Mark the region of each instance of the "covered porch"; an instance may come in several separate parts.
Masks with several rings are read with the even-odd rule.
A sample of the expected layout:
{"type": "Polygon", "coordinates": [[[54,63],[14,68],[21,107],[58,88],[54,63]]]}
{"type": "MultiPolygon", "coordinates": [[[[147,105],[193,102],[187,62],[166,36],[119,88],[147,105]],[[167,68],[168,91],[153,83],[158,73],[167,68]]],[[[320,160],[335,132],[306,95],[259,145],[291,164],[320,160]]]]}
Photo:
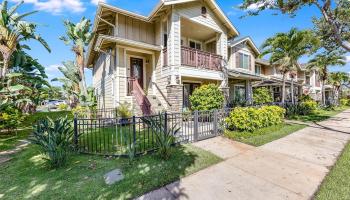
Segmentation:
{"type": "MultiPolygon", "coordinates": [[[[185,67],[208,70],[222,71],[223,62],[223,58],[219,44],[220,33],[213,29],[207,26],[202,25],[184,17],[180,18],[181,29],[180,38],[179,38],[181,46],[180,47],[181,65],[185,67]]],[[[168,48],[163,49],[164,61],[164,66],[167,66],[169,64],[168,59],[169,61],[168,48]]],[[[168,32],[165,29],[164,32],[168,32]]]]}

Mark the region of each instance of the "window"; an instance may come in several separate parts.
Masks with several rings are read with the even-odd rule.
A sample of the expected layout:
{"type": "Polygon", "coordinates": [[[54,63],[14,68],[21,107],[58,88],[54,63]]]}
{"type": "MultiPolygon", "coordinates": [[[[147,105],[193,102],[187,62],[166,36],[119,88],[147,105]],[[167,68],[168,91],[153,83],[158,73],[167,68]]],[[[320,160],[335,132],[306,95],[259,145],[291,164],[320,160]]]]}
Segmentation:
{"type": "Polygon", "coordinates": [[[239,68],[248,69],[249,69],[250,61],[250,56],[242,53],[239,53],[239,68]]]}
{"type": "Polygon", "coordinates": [[[163,45],[166,49],[167,45],[168,37],[168,22],[166,19],[165,22],[164,20],[162,24],[163,28],[163,45]]]}
{"type": "Polygon", "coordinates": [[[310,85],[310,81],[311,83],[310,78],[310,74],[306,74],[305,77],[306,80],[305,81],[306,84],[309,85],[310,85]]]}
{"type": "Polygon", "coordinates": [[[193,41],[190,41],[189,44],[190,47],[198,50],[201,50],[201,43],[193,41]]]}
{"type": "Polygon", "coordinates": [[[260,75],[261,73],[261,66],[260,65],[256,65],[255,68],[255,74],[260,75]]]}

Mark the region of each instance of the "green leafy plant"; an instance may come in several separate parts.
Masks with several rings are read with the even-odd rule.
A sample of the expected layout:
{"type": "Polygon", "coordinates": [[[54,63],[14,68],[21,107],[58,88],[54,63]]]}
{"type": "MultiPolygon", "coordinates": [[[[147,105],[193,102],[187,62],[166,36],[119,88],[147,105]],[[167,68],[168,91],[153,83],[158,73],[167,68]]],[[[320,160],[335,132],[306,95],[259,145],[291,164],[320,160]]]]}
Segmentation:
{"type": "Polygon", "coordinates": [[[166,125],[165,116],[164,114],[158,114],[158,116],[142,117],[143,122],[149,126],[154,132],[156,136],[156,139],[158,150],[159,155],[164,159],[168,159],[170,156],[172,151],[172,147],[175,143],[175,137],[178,132],[181,128],[177,128],[177,124],[173,124],[172,126],[168,127],[168,125],[166,125]]]}
{"type": "Polygon", "coordinates": [[[203,85],[195,90],[191,96],[189,97],[191,104],[191,109],[194,110],[201,110],[199,111],[208,110],[218,109],[223,106],[224,98],[223,94],[220,90],[218,86],[214,84],[210,84],[206,85],[203,85]]]}
{"type": "Polygon", "coordinates": [[[341,100],[340,98],[340,105],[342,106],[346,106],[350,105],[350,100],[346,98],[342,98],[341,100]]]}
{"type": "Polygon", "coordinates": [[[278,106],[263,106],[259,108],[253,107],[243,107],[245,108],[239,107],[235,108],[225,120],[229,130],[247,131],[253,131],[260,128],[267,127],[273,125],[279,124],[283,122],[285,111],[284,109],[278,106]]]}
{"type": "Polygon", "coordinates": [[[316,104],[318,103],[313,100],[307,100],[309,101],[305,101],[298,104],[286,104],[283,106],[286,110],[286,116],[289,118],[298,115],[306,115],[310,114],[316,110],[318,105],[316,104]]]}
{"type": "Polygon", "coordinates": [[[313,100],[311,96],[309,95],[302,94],[299,99],[299,101],[303,102],[308,101],[312,101],[313,100]]]}
{"type": "Polygon", "coordinates": [[[10,104],[7,104],[2,106],[0,114],[0,129],[3,130],[7,130],[8,132],[12,132],[14,129],[17,134],[17,128],[22,121],[23,123],[24,117],[24,115],[22,114],[20,110],[18,110],[15,106],[10,104]]]}
{"type": "Polygon", "coordinates": [[[67,161],[68,156],[71,151],[71,142],[73,135],[73,131],[71,121],[66,117],[63,118],[59,118],[54,120],[48,118],[38,121],[37,125],[34,126],[33,137],[29,139],[32,143],[38,145],[45,156],[45,160],[49,163],[50,167],[54,168],[58,168],[65,165],[67,161]]]}
{"type": "Polygon", "coordinates": [[[84,106],[78,106],[72,109],[72,111],[73,115],[77,115],[77,117],[82,118],[87,116],[87,113],[89,113],[89,108],[84,106]]]}
{"type": "Polygon", "coordinates": [[[66,111],[68,109],[68,105],[66,104],[59,104],[58,107],[58,109],[62,111],[66,111]]]}
{"type": "Polygon", "coordinates": [[[254,104],[259,105],[260,105],[273,102],[273,101],[272,95],[268,88],[264,87],[260,87],[253,90],[253,98],[254,104]]]}
{"type": "Polygon", "coordinates": [[[126,119],[132,117],[132,113],[130,108],[130,104],[126,102],[125,102],[121,104],[116,108],[116,112],[117,116],[118,117],[122,119],[126,119]]]}

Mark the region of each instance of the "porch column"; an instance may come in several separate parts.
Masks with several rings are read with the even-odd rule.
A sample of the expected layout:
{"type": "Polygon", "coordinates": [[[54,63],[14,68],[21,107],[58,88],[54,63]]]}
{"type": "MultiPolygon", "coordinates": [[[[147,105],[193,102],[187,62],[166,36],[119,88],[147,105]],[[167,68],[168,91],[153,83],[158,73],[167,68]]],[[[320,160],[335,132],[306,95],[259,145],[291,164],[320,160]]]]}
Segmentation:
{"type": "Polygon", "coordinates": [[[179,77],[179,67],[181,64],[181,19],[173,5],[170,17],[170,23],[168,45],[168,54],[170,69],[170,85],[174,85],[181,84],[177,81],[179,80],[178,75],[179,77]]]}
{"type": "Polygon", "coordinates": [[[253,93],[251,81],[250,80],[246,80],[246,99],[248,103],[248,104],[252,104],[253,102],[253,96],[252,91],[253,93]]]}

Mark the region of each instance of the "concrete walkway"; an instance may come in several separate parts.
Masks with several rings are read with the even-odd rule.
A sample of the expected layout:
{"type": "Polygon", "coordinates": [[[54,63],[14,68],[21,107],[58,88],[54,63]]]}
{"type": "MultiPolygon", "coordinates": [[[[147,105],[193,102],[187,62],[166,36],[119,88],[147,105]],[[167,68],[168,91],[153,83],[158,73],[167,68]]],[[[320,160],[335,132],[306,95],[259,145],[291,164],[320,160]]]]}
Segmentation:
{"type": "Polygon", "coordinates": [[[220,137],[215,138],[193,144],[210,151],[226,160],[215,165],[184,178],[177,182],[168,185],[138,198],[139,200],[152,199],[197,199],[201,200],[212,199],[242,199],[246,200],[257,199],[267,199],[271,200],[290,199],[311,199],[324,178],[336,161],[342,150],[350,139],[350,109],[328,120],[308,127],[283,138],[272,142],[260,147],[256,148],[220,137]]]}

